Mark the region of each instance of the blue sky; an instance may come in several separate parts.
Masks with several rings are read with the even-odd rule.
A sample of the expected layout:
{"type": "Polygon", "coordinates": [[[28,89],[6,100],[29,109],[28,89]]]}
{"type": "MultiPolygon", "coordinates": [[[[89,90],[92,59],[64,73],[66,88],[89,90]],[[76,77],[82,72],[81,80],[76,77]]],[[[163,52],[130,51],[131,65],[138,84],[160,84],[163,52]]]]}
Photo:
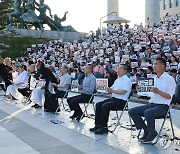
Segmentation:
{"type": "MultiPolygon", "coordinates": [[[[91,30],[95,30],[99,27],[100,23],[100,18],[106,15],[107,13],[107,0],[45,0],[45,4],[48,4],[49,6],[52,10],[52,14],[56,14],[60,17],[62,17],[65,11],[70,11],[67,15],[67,19],[66,21],[61,24],[63,25],[72,25],[77,31],[84,32],[88,32],[91,30]]],[[[132,26],[136,24],[144,23],[145,19],[145,0],[119,0],[119,15],[132,21],[130,25],[132,26]]]]}

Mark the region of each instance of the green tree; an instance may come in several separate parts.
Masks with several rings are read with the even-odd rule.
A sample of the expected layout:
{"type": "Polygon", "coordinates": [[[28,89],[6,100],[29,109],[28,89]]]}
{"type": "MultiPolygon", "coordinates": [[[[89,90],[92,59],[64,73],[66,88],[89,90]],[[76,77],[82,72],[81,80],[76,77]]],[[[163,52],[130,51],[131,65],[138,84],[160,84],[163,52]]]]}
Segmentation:
{"type": "Polygon", "coordinates": [[[1,0],[0,3],[0,30],[4,29],[6,26],[7,24],[8,26],[8,13],[12,12],[13,10],[13,0],[1,0]]]}
{"type": "Polygon", "coordinates": [[[27,56],[27,48],[31,48],[32,44],[40,44],[44,42],[49,41],[49,39],[41,38],[26,37],[22,37],[17,34],[16,33],[14,30],[9,30],[7,34],[7,32],[4,33],[2,30],[0,33],[0,56],[4,57],[2,58],[9,57],[13,59],[14,59],[18,57],[22,57],[27,56]]]}

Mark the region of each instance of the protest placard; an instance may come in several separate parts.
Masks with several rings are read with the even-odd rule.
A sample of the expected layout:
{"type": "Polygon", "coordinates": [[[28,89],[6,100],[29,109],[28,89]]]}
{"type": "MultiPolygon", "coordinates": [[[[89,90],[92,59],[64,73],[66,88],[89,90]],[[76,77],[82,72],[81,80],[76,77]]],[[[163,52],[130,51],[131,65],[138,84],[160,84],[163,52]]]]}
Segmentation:
{"type": "Polygon", "coordinates": [[[154,86],[154,78],[139,78],[138,81],[138,94],[139,96],[143,96],[152,97],[154,95],[152,91],[152,87],[154,86]]]}
{"type": "Polygon", "coordinates": [[[179,51],[173,51],[173,53],[176,57],[180,57],[180,48],[179,51]]]}
{"type": "Polygon", "coordinates": [[[134,68],[138,67],[138,62],[131,62],[131,67],[134,68]]]}
{"type": "Polygon", "coordinates": [[[96,79],[96,88],[97,92],[103,93],[107,93],[107,90],[106,92],[108,85],[108,79],[101,78],[97,78],[99,79],[96,79]]]}
{"type": "Polygon", "coordinates": [[[78,80],[72,80],[71,88],[71,92],[72,91],[78,92],[78,80]]]}

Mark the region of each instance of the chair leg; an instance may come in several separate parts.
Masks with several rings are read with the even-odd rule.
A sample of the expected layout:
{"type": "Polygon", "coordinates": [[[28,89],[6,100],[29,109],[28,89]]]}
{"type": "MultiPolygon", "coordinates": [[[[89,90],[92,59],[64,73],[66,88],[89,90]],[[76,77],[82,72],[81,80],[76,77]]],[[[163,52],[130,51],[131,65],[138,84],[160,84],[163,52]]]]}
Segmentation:
{"type": "MultiPolygon", "coordinates": [[[[60,104],[58,103],[58,106],[56,110],[55,113],[57,113],[57,111],[60,109],[60,104]]],[[[58,99],[58,98],[57,98],[58,99]]],[[[59,102],[59,101],[58,102],[59,102]]]]}
{"type": "Polygon", "coordinates": [[[174,127],[173,126],[171,113],[169,111],[170,121],[172,131],[173,139],[175,138],[174,127]]]}
{"type": "Polygon", "coordinates": [[[87,104],[87,106],[85,102],[84,104],[84,108],[85,108],[81,117],[79,121],[82,120],[83,117],[85,116],[89,118],[90,118],[88,115],[88,114],[87,110],[90,103],[93,99],[94,95],[92,95],[87,104]]]}
{"type": "Polygon", "coordinates": [[[137,136],[138,140],[140,137],[140,136],[142,129],[140,129],[137,136]]]}
{"type": "Polygon", "coordinates": [[[156,141],[152,143],[153,145],[156,144],[161,136],[162,131],[164,127],[166,121],[169,114],[169,111],[168,111],[164,119],[159,132],[157,136],[156,141]]]}
{"type": "MultiPolygon", "coordinates": [[[[118,111],[116,111],[117,118],[117,122],[114,129],[111,131],[109,132],[114,132],[116,130],[117,126],[119,126],[127,129],[127,127],[121,125],[120,122],[121,119],[123,114],[127,107],[128,110],[128,102],[127,102],[124,107],[124,108],[121,112],[120,116],[118,115],[118,111]]],[[[131,127],[130,125],[131,129],[130,127],[131,131],[133,130],[132,126],[132,122],[130,117],[128,113],[130,123],[131,127]]],[[[128,127],[128,129],[129,129],[129,128],[128,127]]]]}
{"type": "Polygon", "coordinates": [[[65,108],[64,101],[63,103],[64,98],[61,98],[61,103],[63,107],[64,110],[67,110],[65,108]]]}
{"type": "Polygon", "coordinates": [[[130,116],[128,112],[128,114],[130,125],[130,130],[133,131],[134,130],[132,125],[132,121],[130,116]]]}
{"type": "Polygon", "coordinates": [[[31,95],[27,98],[27,100],[24,105],[25,105],[25,106],[31,103],[31,95]],[[30,102],[30,103],[29,103],[29,102],[30,102]]]}
{"type": "MultiPolygon", "coordinates": [[[[63,101],[64,98],[61,98],[61,100],[60,104],[58,100],[58,106],[55,112],[56,114],[57,112],[60,108],[61,104],[62,105],[64,110],[65,110],[65,107],[63,101]]],[[[57,99],[58,99],[58,98],[57,97],[57,99]]]]}
{"type": "Polygon", "coordinates": [[[94,114],[96,110],[95,106],[95,102],[93,100],[93,104],[94,114]]]}
{"type": "Polygon", "coordinates": [[[88,107],[89,103],[88,101],[87,105],[84,103],[84,110],[82,115],[79,121],[81,121],[85,115],[86,118],[87,117],[88,117],[87,107],[88,107]]]}
{"type": "MultiPolygon", "coordinates": [[[[140,137],[140,133],[141,135],[142,128],[141,128],[138,133],[137,137],[139,140],[140,137]]],[[[144,121],[145,123],[145,118],[144,121]]]]}

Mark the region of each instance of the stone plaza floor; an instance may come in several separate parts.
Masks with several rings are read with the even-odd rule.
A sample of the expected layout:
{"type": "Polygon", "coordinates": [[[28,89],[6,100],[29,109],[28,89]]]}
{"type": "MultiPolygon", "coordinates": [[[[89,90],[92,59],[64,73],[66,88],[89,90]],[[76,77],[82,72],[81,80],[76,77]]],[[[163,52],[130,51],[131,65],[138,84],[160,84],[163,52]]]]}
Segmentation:
{"type": "MultiPolygon", "coordinates": [[[[149,145],[143,144],[138,142],[137,137],[138,131],[132,131],[122,127],[118,127],[114,133],[109,133],[105,135],[96,135],[88,130],[89,128],[94,126],[94,120],[89,118],[84,117],[82,121],[78,122],[69,118],[70,113],[62,110],[59,114],[46,113],[41,109],[34,109],[29,105],[25,106],[22,102],[10,101],[5,101],[3,98],[3,93],[1,90],[0,93],[0,154],[40,154],[38,153],[47,154],[79,154],[83,153],[92,154],[122,154],[126,153],[135,154],[139,154],[143,153],[148,154],[180,154],[180,145],[179,140],[172,141],[168,140],[166,143],[162,137],[156,145],[149,145]]],[[[172,115],[175,132],[176,137],[180,138],[180,110],[176,109],[172,109],[172,115]]],[[[125,111],[122,118],[122,126],[129,127],[129,121],[128,116],[126,111],[125,111]]],[[[163,134],[168,134],[170,137],[171,135],[169,120],[167,120],[165,125],[165,129],[163,129],[163,134]]],[[[110,112],[109,125],[112,125],[109,129],[114,129],[112,124],[115,123],[115,112],[110,112]]],[[[132,102],[130,101],[129,106],[130,108],[143,104],[132,102]]],[[[156,120],[156,126],[157,130],[159,130],[162,120],[156,120]]],[[[106,99],[101,97],[95,97],[94,101],[97,102],[106,99]]],[[[90,105],[87,112],[94,114],[92,105],[90,105]]],[[[78,95],[73,93],[69,93],[69,96],[78,95]]]]}

